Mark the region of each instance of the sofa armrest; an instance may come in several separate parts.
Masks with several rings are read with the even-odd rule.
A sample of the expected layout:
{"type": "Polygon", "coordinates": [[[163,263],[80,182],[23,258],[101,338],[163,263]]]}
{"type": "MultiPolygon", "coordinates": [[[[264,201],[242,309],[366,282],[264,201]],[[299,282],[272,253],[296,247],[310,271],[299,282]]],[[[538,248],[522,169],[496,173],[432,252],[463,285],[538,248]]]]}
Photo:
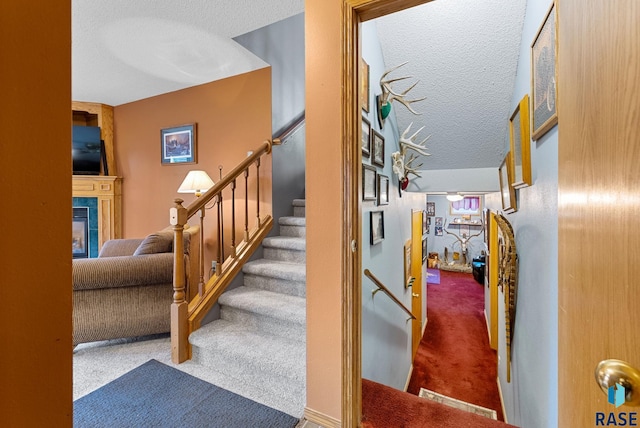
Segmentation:
{"type": "Polygon", "coordinates": [[[159,284],[173,284],[173,253],[160,253],[156,254],[133,256],[118,256],[88,259],[73,259],[73,290],[83,290],[159,284]]]}
{"type": "Polygon", "coordinates": [[[144,239],[113,239],[105,242],[100,252],[98,257],[130,256],[134,253],[143,240],[144,239]]]}

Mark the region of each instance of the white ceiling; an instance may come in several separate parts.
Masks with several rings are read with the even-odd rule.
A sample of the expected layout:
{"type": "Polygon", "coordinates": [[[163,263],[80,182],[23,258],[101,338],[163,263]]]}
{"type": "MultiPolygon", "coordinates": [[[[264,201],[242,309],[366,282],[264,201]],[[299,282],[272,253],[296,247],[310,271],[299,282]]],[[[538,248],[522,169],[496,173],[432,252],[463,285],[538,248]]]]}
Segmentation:
{"type": "Polygon", "coordinates": [[[183,1],[161,0],[72,0],[72,99],[79,101],[100,102],[114,106],[251,71],[268,65],[235,42],[232,38],[304,11],[304,0],[189,0],[183,1]]]}
{"type": "MultiPolygon", "coordinates": [[[[433,135],[426,144],[432,156],[424,160],[424,169],[447,169],[498,167],[505,152],[508,118],[519,50],[521,32],[526,0],[439,0],[378,19],[377,25],[385,62],[389,66],[410,61],[397,75],[413,75],[420,82],[412,92],[416,97],[427,96],[426,100],[413,105],[423,115],[415,116],[401,106],[394,106],[401,132],[411,122],[415,122],[413,129],[426,126],[420,135],[433,135]]],[[[188,0],[179,2],[168,0],[72,0],[72,99],[79,101],[99,102],[115,106],[269,66],[231,39],[304,11],[304,0],[188,0]]]]}

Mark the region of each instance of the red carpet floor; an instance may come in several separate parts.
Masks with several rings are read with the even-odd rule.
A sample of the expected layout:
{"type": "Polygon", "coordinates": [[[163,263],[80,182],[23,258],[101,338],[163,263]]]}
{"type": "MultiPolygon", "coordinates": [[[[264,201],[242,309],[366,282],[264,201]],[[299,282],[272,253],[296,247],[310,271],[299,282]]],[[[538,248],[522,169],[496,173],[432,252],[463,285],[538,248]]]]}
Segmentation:
{"type": "Polygon", "coordinates": [[[366,379],[362,379],[363,418],[361,427],[366,428],[505,428],[514,427],[505,423],[457,409],[410,394],[366,379]]]}
{"type": "Polygon", "coordinates": [[[421,387],[454,398],[480,406],[496,410],[499,420],[503,420],[497,384],[497,357],[495,352],[490,348],[484,314],[484,290],[482,285],[476,282],[471,274],[440,271],[440,284],[427,284],[427,326],[414,360],[414,367],[408,389],[410,393],[418,395],[421,387]]]}
{"type": "Polygon", "coordinates": [[[468,274],[441,271],[440,284],[428,284],[427,301],[428,324],[416,356],[408,394],[366,379],[362,379],[363,424],[364,428],[495,428],[513,427],[503,422],[496,380],[496,354],[489,346],[484,313],[484,289],[468,274]],[[421,387],[470,403],[496,410],[500,422],[417,397],[421,387]]]}

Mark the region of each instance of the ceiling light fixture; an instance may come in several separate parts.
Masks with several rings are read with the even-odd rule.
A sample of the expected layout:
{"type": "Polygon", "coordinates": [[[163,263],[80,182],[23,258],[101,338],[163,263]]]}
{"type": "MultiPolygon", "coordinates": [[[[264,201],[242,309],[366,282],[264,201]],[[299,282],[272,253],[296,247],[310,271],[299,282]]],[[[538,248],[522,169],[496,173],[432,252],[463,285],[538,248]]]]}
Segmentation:
{"type": "Polygon", "coordinates": [[[464,197],[461,195],[457,193],[448,193],[446,197],[448,201],[454,202],[462,200],[464,197]]]}

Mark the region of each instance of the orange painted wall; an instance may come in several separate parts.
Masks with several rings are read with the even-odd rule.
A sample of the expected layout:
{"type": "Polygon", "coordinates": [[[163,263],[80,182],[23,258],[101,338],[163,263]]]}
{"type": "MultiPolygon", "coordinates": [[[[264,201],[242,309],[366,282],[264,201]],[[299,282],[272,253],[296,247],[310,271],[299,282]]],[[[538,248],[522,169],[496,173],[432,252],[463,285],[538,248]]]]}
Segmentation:
{"type": "Polygon", "coordinates": [[[0,191],[2,195],[0,222],[4,227],[0,241],[1,267],[0,302],[0,425],[8,427],[70,427],[72,422],[71,263],[70,239],[71,233],[71,104],[70,99],[71,1],[40,2],[36,7],[30,2],[0,1],[0,89],[3,99],[0,115],[0,191]]]}
{"type": "MultiPolygon", "coordinates": [[[[114,134],[118,170],[123,179],[123,237],[142,237],[169,225],[169,210],[175,198],[183,199],[186,206],[196,198],[193,194],[177,194],[178,188],[188,171],[195,169],[205,170],[215,182],[219,176],[218,166],[223,165],[223,176],[247,156],[247,152],[254,149],[271,136],[271,71],[269,67],[253,72],[118,106],[114,110],[114,134]],[[196,122],[197,164],[175,165],[161,165],[160,129],[196,122]]],[[[260,174],[268,180],[262,180],[260,190],[260,213],[271,214],[271,155],[261,161],[260,174]]],[[[216,241],[212,238],[205,238],[206,260],[212,259],[216,241]]],[[[214,232],[215,217],[207,211],[206,231],[214,232]]],[[[250,178],[249,196],[255,198],[255,183],[250,178]]],[[[255,207],[249,213],[251,229],[255,216],[255,207]]],[[[244,207],[241,215],[235,220],[244,223],[244,207]]],[[[250,174],[255,174],[255,169],[251,168],[250,174]]],[[[238,188],[245,184],[238,182],[238,188]]]]}
{"type": "Polygon", "coordinates": [[[342,263],[341,230],[343,203],[341,199],[343,175],[341,169],[342,144],[341,79],[341,0],[317,1],[307,0],[305,4],[306,100],[306,179],[307,255],[307,408],[341,420],[341,350],[342,344],[341,325],[341,269],[342,263]]]}

